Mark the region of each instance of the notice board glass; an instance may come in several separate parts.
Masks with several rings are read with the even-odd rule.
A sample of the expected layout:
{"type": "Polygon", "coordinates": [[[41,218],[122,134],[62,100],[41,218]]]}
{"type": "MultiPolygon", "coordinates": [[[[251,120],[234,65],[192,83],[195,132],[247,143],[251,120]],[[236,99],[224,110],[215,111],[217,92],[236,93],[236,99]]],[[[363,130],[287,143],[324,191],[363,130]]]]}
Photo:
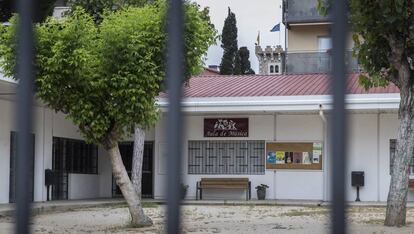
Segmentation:
{"type": "Polygon", "coordinates": [[[322,142],[266,142],[266,169],[295,169],[318,170],[322,170],[322,158],[323,146],[322,142]]]}

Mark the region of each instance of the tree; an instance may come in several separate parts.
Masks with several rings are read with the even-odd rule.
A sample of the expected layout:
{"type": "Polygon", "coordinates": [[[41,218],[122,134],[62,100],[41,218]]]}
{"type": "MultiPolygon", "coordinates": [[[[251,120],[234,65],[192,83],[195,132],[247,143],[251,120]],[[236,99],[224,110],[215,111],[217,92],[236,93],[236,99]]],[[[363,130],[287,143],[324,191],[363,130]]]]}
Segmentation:
{"type": "Polygon", "coordinates": [[[249,51],[247,47],[240,47],[240,48],[237,52],[236,58],[235,61],[235,65],[234,74],[241,75],[250,74],[254,74],[256,73],[252,70],[251,65],[249,59],[249,51]]]}
{"type": "Polygon", "coordinates": [[[227,75],[234,74],[236,53],[238,49],[237,37],[237,33],[236,18],[234,13],[228,7],[228,15],[225,20],[222,32],[222,42],[221,46],[223,49],[223,54],[220,66],[220,74],[227,75]]]}
{"type": "MultiPolygon", "coordinates": [[[[38,5],[37,3],[37,8],[38,9],[36,9],[38,13],[35,18],[35,22],[41,22],[45,20],[47,16],[48,16],[52,15],[54,7],[56,0],[40,0],[38,5]]],[[[11,18],[13,13],[16,13],[16,7],[15,5],[16,1],[14,0],[0,0],[0,22],[6,22],[11,18]]]]}
{"type": "MultiPolygon", "coordinates": [[[[69,4],[71,5],[71,11],[75,11],[79,7],[83,8],[88,14],[92,16],[96,24],[100,24],[103,18],[102,18],[105,11],[116,11],[131,6],[136,6],[138,7],[143,6],[148,3],[153,2],[152,0],[102,0],[98,1],[94,0],[69,0],[69,4]]],[[[142,191],[142,169],[143,157],[145,138],[145,131],[144,127],[137,125],[134,130],[134,142],[131,173],[131,181],[137,193],[138,199],[141,199],[142,191]]],[[[148,218],[146,216],[142,219],[146,220],[148,218]]]]}
{"type": "MultiPolygon", "coordinates": [[[[128,176],[119,151],[118,142],[128,135],[136,125],[143,127],[153,126],[158,116],[156,98],[162,88],[162,84],[165,74],[165,26],[167,5],[165,1],[157,1],[157,3],[138,8],[128,8],[115,12],[108,12],[103,15],[100,25],[96,24],[91,16],[82,9],[75,10],[64,20],[49,18],[45,23],[36,25],[35,29],[37,54],[35,59],[36,75],[36,94],[43,102],[56,111],[63,112],[79,129],[86,141],[101,145],[108,153],[112,166],[113,175],[128,205],[132,220],[132,224],[142,226],[151,225],[151,221],[143,212],[140,199],[128,176]]],[[[203,18],[204,16],[196,4],[185,2],[185,40],[187,77],[197,71],[201,71],[203,66],[201,58],[214,41],[215,32],[203,18]]],[[[0,27],[0,61],[5,75],[14,76],[16,39],[15,35],[17,18],[13,18],[11,27],[0,27]]]]}
{"type": "MultiPolygon", "coordinates": [[[[76,9],[77,7],[81,7],[94,18],[95,23],[100,24],[102,20],[103,15],[105,11],[116,11],[129,6],[142,6],[146,4],[154,3],[154,0],[102,0],[98,1],[84,0],[69,0],[70,4],[72,7],[72,11],[76,9]]],[[[145,128],[139,125],[136,125],[134,131],[134,142],[132,162],[131,179],[133,185],[136,191],[140,200],[142,193],[142,168],[144,147],[145,137],[145,128]]],[[[206,22],[208,22],[210,28],[214,30],[214,25],[211,23],[209,15],[209,8],[204,8],[201,13],[202,19],[206,22]]],[[[195,70],[189,73],[194,74],[199,71],[195,70]]],[[[192,68],[199,67],[196,63],[192,68]]],[[[197,5],[193,5],[193,7],[200,7],[197,5]]],[[[190,31],[187,35],[191,35],[190,31]]],[[[200,51],[197,54],[201,55],[200,51]]],[[[194,24],[193,27],[197,27],[194,24]]]]}
{"type": "MultiPolygon", "coordinates": [[[[388,226],[402,226],[406,224],[406,210],[409,176],[409,165],[414,153],[414,37],[414,2],[407,0],[384,1],[376,0],[349,0],[350,13],[349,18],[353,34],[354,52],[364,70],[359,79],[361,85],[368,89],[372,87],[387,86],[390,82],[396,85],[400,91],[400,104],[398,114],[400,123],[397,138],[396,152],[392,160],[391,179],[387,203],[386,218],[384,224],[388,226]]],[[[325,14],[330,10],[331,1],[319,0],[318,4],[321,13],[325,14]]]]}
{"type": "Polygon", "coordinates": [[[142,6],[150,2],[155,2],[152,0],[67,0],[70,6],[72,11],[76,9],[77,7],[81,7],[94,18],[94,21],[99,24],[102,20],[103,14],[105,10],[109,11],[113,11],[121,9],[125,7],[132,6],[142,6]]]}

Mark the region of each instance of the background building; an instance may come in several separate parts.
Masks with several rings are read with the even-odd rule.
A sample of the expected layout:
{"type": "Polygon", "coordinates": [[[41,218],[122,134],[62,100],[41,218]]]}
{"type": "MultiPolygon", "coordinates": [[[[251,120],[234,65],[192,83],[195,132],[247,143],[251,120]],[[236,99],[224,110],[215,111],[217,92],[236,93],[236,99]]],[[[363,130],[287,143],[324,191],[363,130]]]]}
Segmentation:
{"type": "MultiPolygon", "coordinates": [[[[329,18],[319,16],[315,9],[317,0],[290,0],[284,4],[284,21],[288,28],[287,50],[257,47],[256,54],[262,57],[260,73],[269,74],[273,65],[273,75],[220,76],[213,70],[192,79],[184,89],[183,107],[185,115],[184,121],[182,175],[184,184],[189,185],[186,199],[194,199],[196,195],[196,184],[201,178],[222,177],[240,177],[250,179],[253,188],[261,184],[268,184],[267,199],[299,199],[329,201],[332,170],[330,166],[330,133],[327,123],[330,117],[331,99],[329,88],[329,50],[331,46],[329,35],[329,18]],[[286,68],[283,74],[276,74],[276,65],[286,68]],[[224,122],[223,128],[214,127],[224,122]]],[[[33,201],[44,201],[48,198],[45,183],[45,169],[53,169],[56,182],[49,194],[53,200],[94,198],[119,196],[119,191],[113,181],[110,161],[102,147],[89,145],[84,142],[77,129],[62,113],[55,113],[38,101],[34,104],[33,149],[29,162],[31,166],[33,201]]],[[[359,86],[357,73],[350,72],[348,79],[347,107],[349,115],[346,179],[346,200],[355,200],[356,189],[351,184],[351,171],[361,171],[365,172],[365,184],[360,191],[361,201],[386,201],[390,182],[390,161],[394,154],[398,125],[399,89],[392,84],[384,88],[374,88],[367,91],[359,86]]],[[[14,164],[16,148],[15,97],[17,83],[11,79],[0,77],[0,203],[14,202],[14,164]]],[[[166,117],[167,102],[165,94],[160,94],[158,101],[162,114],[160,120],[146,134],[143,170],[143,196],[160,199],[167,197],[165,189],[168,153],[166,147],[166,117]]],[[[215,190],[204,191],[204,199],[244,199],[246,190],[215,190]]],[[[125,139],[120,148],[127,170],[131,168],[132,139],[125,139]]],[[[408,201],[414,201],[414,191],[409,191],[408,201]]],[[[412,165],[410,179],[414,180],[414,165],[412,165]]],[[[256,199],[254,189],[251,196],[256,199]]]]}

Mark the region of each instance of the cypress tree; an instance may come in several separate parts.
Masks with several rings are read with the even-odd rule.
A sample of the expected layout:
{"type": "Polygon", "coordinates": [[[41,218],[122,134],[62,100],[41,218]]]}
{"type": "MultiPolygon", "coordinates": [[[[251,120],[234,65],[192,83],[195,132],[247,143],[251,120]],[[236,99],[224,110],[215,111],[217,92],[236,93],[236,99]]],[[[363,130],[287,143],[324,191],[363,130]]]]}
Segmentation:
{"type": "Polygon", "coordinates": [[[237,52],[235,63],[235,67],[234,74],[242,75],[249,74],[255,74],[254,70],[251,69],[251,65],[249,59],[249,51],[247,47],[240,47],[240,48],[237,52]]]}
{"type": "Polygon", "coordinates": [[[227,75],[234,74],[235,63],[235,59],[238,48],[237,41],[237,33],[236,18],[234,13],[228,7],[228,15],[224,22],[224,26],[222,32],[222,42],[221,46],[224,50],[220,66],[220,74],[227,75]]]}

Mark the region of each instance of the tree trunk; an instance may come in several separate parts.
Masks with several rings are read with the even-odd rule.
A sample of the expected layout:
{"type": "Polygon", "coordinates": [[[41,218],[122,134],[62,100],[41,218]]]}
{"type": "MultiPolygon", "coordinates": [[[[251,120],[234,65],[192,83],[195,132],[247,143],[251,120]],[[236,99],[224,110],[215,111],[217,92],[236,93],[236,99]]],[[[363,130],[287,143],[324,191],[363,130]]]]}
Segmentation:
{"type": "Polygon", "coordinates": [[[131,221],[132,225],[137,226],[150,226],[153,224],[150,218],[145,215],[142,208],[141,200],[136,191],[130,179],[129,178],[122,160],[117,141],[113,139],[108,139],[104,145],[110,157],[112,166],[112,170],[116,183],[119,187],[128,205],[131,217],[131,221]]]}
{"type": "Polygon", "coordinates": [[[406,223],[406,207],[408,190],[409,174],[409,167],[414,151],[414,91],[410,86],[412,85],[408,85],[405,87],[400,87],[401,97],[399,113],[400,124],[398,132],[395,155],[393,159],[393,166],[391,169],[391,180],[387,203],[386,218],[384,224],[387,226],[404,226],[406,223]]]}
{"type": "Polygon", "coordinates": [[[145,136],[145,132],[142,128],[138,127],[135,127],[134,132],[134,145],[132,162],[132,166],[131,179],[135,189],[139,197],[141,197],[142,193],[142,170],[143,156],[144,146],[145,136]]]}
{"type": "MultiPolygon", "coordinates": [[[[143,157],[145,138],[145,131],[141,128],[137,126],[134,130],[134,147],[133,152],[132,165],[131,178],[133,186],[137,194],[139,200],[141,201],[142,195],[142,173],[143,157]]],[[[150,221],[152,223],[151,219],[144,213],[140,202],[139,210],[143,211],[139,213],[141,214],[140,220],[150,221]]]]}

